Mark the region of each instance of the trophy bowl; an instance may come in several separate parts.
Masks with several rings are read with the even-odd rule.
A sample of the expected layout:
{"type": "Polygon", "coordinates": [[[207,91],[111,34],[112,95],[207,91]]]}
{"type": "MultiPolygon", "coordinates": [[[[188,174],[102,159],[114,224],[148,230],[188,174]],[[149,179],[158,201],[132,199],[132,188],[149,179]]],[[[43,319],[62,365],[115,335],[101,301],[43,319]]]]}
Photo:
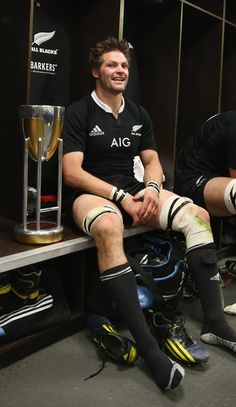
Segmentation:
{"type": "Polygon", "coordinates": [[[24,151],[24,169],[23,192],[23,219],[22,224],[15,227],[15,237],[18,242],[29,244],[47,244],[60,241],[63,237],[63,227],[61,224],[61,203],[62,181],[62,139],[60,138],[63,125],[65,107],[60,106],[40,105],[20,105],[19,112],[20,123],[23,134],[25,146],[24,151]],[[50,160],[56,150],[58,150],[58,166],[57,189],[57,200],[56,205],[46,208],[41,207],[42,162],[50,160]],[[28,162],[29,158],[37,162],[37,178],[35,219],[28,219],[29,209],[28,186],[28,162]],[[41,220],[41,215],[46,212],[57,212],[57,222],[41,220]]]}
{"type": "Polygon", "coordinates": [[[61,133],[63,124],[64,111],[64,107],[59,106],[41,105],[21,105],[19,108],[19,114],[24,137],[24,138],[29,140],[28,145],[29,155],[34,161],[38,161],[38,142],[40,138],[42,141],[42,156],[40,157],[42,161],[46,160],[47,161],[52,157],[57,148],[61,133]]]}

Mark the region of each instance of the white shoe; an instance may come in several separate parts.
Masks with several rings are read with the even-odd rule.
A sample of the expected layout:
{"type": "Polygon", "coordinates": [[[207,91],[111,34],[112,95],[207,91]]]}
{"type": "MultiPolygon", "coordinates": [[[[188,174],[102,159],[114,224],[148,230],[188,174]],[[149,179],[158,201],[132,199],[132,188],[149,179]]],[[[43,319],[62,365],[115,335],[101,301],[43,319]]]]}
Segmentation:
{"type": "Polygon", "coordinates": [[[234,303],[234,304],[226,306],[224,309],[224,312],[230,315],[236,315],[236,303],[234,303]]]}

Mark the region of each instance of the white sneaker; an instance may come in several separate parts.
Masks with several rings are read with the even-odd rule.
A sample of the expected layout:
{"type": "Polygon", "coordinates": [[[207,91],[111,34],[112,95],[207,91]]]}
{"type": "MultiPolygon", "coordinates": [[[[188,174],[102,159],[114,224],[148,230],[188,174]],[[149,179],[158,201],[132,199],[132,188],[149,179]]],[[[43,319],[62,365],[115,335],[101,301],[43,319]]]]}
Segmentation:
{"type": "Polygon", "coordinates": [[[224,312],[230,315],[236,315],[236,303],[234,303],[234,304],[226,306],[224,309],[224,312]]]}

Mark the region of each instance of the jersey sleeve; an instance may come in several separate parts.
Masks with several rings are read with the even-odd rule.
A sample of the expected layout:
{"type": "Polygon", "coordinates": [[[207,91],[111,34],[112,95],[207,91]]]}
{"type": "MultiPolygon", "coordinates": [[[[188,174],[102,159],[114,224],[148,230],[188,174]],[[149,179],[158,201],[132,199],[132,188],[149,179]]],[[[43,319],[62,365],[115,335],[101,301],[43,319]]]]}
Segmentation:
{"type": "Polygon", "coordinates": [[[71,152],[79,151],[84,152],[85,148],[86,132],[86,113],[82,102],[76,102],[67,108],[65,115],[62,133],[63,143],[63,154],[71,152]]]}
{"type": "Polygon", "coordinates": [[[149,114],[148,113],[142,106],[141,109],[142,118],[143,126],[143,130],[138,152],[139,152],[143,150],[150,149],[157,150],[157,146],[154,133],[152,121],[149,114]]]}

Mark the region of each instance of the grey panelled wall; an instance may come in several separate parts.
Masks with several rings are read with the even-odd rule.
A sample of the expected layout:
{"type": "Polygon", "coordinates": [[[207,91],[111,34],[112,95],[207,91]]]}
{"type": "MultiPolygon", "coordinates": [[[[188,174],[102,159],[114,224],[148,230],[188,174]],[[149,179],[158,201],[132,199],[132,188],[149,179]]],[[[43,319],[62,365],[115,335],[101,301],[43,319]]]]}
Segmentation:
{"type": "Polygon", "coordinates": [[[181,12],[181,4],[179,1],[159,3],[161,2],[138,0],[140,1],[129,0],[125,0],[124,25],[124,36],[132,45],[135,51],[140,78],[141,96],[141,103],[146,107],[150,114],[153,121],[161,160],[164,167],[167,183],[170,185],[173,177],[173,168],[175,145],[176,110],[177,102],[179,51],[181,12]],[[135,7],[135,14],[133,11],[135,7]]]}
{"type": "Polygon", "coordinates": [[[206,2],[202,0],[193,0],[193,7],[187,2],[183,1],[183,16],[180,74],[178,116],[178,122],[176,142],[177,152],[185,141],[195,130],[202,122],[212,115],[222,111],[236,109],[236,79],[235,75],[236,63],[236,42],[234,41],[236,34],[236,5],[234,0],[213,0],[206,2]],[[194,4],[202,8],[194,8],[194,4]]]}
{"type": "Polygon", "coordinates": [[[194,131],[196,127],[210,116],[220,111],[236,108],[236,78],[235,74],[236,64],[236,2],[232,0],[189,0],[166,0],[162,2],[153,0],[125,0],[124,25],[124,37],[130,41],[135,49],[141,82],[142,103],[149,111],[153,119],[160,156],[167,179],[167,184],[170,188],[173,182],[175,158],[176,153],[184,142],[194,131]]]}

